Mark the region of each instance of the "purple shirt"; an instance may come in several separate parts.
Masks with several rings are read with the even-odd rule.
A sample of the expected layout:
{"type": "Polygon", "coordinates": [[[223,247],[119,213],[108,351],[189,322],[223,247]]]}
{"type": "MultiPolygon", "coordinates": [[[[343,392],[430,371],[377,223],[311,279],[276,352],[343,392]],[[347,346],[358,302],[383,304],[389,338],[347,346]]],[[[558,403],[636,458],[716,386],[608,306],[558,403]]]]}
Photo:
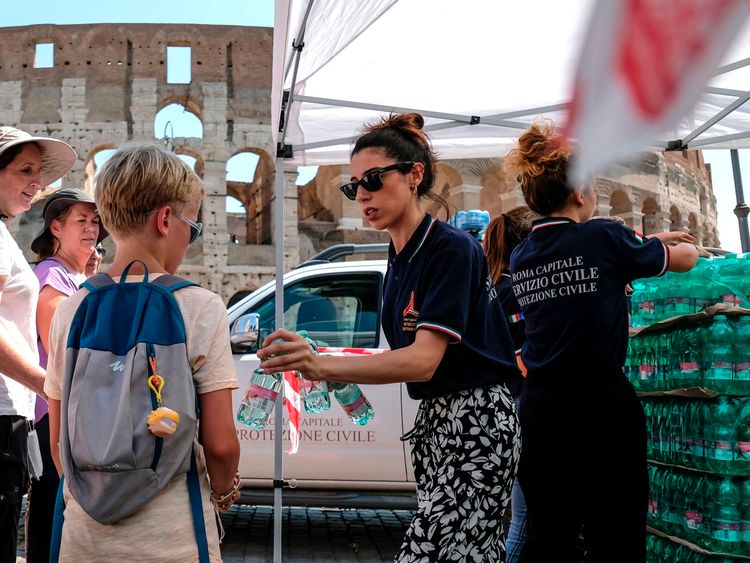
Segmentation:
{"type": "MultiPolygon", "coordinates": [[[[34,272],[39,281],[40,293],[46,285],[68,296],[73,295],[78,289],[80,285],[86,279],[85,275],[72,273],[60,262],[53,258],[48,258],[39,262],[34,268],[34,272]]],[[[35,421],[39,421],[48,411],[48,406],[45,400],[37,396],[35,408],[35,421]]],[[[41,339],[38,339],[38,348],[40,360],[40,366],[46,370],[48,356],[42,345],[41,339]]]]}

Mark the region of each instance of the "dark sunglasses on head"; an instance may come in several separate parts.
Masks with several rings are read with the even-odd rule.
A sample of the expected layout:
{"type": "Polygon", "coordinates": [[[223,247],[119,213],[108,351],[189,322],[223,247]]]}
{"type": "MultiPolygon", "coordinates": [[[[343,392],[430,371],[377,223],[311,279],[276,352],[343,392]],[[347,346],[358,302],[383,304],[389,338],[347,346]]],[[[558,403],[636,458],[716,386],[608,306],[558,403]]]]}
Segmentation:
{"type": "Polygon", "coordinates": [[[381,175],[387,172],[397,170],[403,173],[408,172],[414,166],[414,161],[403,161],[381,168],[370,171],[363,175],[361,179],[346,184],[340,187],[341,192],[350,200],[354,201],[356,199],[358,188],[360,185],[369,192],[376,192],[383,187],[381,175]]]}

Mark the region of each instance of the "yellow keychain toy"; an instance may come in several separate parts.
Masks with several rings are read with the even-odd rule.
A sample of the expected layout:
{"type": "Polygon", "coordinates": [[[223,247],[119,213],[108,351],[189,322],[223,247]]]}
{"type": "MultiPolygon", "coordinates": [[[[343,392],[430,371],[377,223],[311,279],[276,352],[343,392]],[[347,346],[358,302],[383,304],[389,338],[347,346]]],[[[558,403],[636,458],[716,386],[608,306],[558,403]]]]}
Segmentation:
{"type": "Polygon", "coordinates": [[[149,361],[153,374],[148,379],[148,386],[153,391],[159,406],[149,414],[147,421],[147,425],[150,432],[158,437],[165,438],[170,436],[176,431],[180,418],[179,413],[166,407],[161,406],[162,400],[162,393],[165,383],[164,378],[157,373],[157,365],[154,357],[149,357],[149,361]]]}

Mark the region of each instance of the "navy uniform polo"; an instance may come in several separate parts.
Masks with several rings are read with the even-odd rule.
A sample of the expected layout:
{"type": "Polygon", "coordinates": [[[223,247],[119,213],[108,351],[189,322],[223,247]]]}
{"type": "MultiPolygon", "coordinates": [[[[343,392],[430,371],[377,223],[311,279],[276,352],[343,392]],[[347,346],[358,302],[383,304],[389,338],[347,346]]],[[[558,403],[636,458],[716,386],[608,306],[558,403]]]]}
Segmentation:
{"type": "Polygon", "coordinates": [[[625,359],[628,335],[628,312],[624,287],[635,279],[663,275],[669,267],[669,250],[659,239],[646,239],[632,230],[615,222],[599,220],[579,224],[568,218],[545,218],[534,222],[531,235],[516,247],[511,257],[510,266],[513,289],[525,319],[526,339],[521,356],[530,374],[537,372],[580,374],[585,373],[620,373],[625,359]]]}
{"type": "Polygon", "coordinates": [[[384,284],[383,328],[392,349],[404,348],[414,343],[417,330],[426,329],[443,332],[449,336],[450,343],[430,382],[407,383],[408,394],[414,399],[435,398],[457,391],[505,383],[511,393],[517,393],[522,379],[515,363],[513,346],[488,269],[484,253],[478,242],[468,234],[426,214],[423,220],[400,253],[396,253],[392,242],[389,249],[389,265],[384,284]]]}
{"type": "Polygon", "coordinates": [[[502,273],[501,277],[496,286],[497,291],[503,313],[508,325],[515,353],[520,354],[525,338],[525,326],[524,317],[519,305],[513,292],[511,278],[510,274],[502,273]]]}

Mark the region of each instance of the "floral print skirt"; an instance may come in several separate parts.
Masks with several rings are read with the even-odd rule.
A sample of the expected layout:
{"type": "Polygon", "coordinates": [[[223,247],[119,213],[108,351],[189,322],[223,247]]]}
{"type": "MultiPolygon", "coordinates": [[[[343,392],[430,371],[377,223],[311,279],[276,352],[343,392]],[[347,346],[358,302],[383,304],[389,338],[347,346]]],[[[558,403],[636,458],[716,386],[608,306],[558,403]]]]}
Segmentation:
{"type": "Polygon", "coordinates": [[[519,428],[511,395],[503,384],[461,391],[442,397],[422,400],[414,427],[403,439],[411,440],[413,464],[417,483],[418,509],[398,553],[393,560],[397,563],[426,563],[448,561],[497,563],[505,559],[503,516],[508,506],[521,448],[519,428]]]}

